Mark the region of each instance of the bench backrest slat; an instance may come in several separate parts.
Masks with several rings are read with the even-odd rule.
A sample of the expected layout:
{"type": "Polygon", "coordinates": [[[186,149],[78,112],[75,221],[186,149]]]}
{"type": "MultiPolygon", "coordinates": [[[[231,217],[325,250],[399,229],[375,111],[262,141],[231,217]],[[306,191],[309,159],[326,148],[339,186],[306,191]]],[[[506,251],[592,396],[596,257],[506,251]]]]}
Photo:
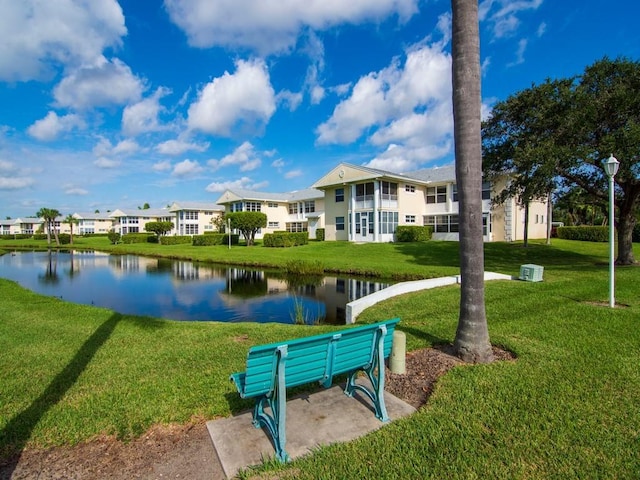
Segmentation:
{"type": "Polygon", "coordinates": [[[384,358],[390,355],[393,338],[393,332],[399,318],[325,334],[264,345],[254,346],[249,350],[243,388],[243,398],[267,394],[273,390],[276,376],[274,357],[278,348],[283,345],[287,346],[285,374],[286,388],[316,381],[322,382],[335,375],[346,373],[363,367],[371,362],[380,326],[385,324],[387,331],[384,341],[384,358]]]}

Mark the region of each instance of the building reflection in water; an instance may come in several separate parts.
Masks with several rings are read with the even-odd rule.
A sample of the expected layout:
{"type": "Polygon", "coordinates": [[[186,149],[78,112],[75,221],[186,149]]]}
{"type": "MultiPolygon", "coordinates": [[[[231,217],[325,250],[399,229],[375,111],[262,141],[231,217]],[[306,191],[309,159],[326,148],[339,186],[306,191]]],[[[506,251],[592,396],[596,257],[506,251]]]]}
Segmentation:
{"type": "Polygon", "coordinates": [[[300,322],[312,324],[318,323],[345,324],[347,303],[385,288],[391,284],[358,278],[313,276],[309,277],[292,276],[276,270],[258,270],[186,261],[128,255],[111,255],[99,252],[61,251],[53,254],[45,252],[18,252],[0,257],[0,275],[17,281],[25,287],[42,294],[59,297],[69,301],[106,307],[125,314],[145,315],[180,320],[244,321],[293,323],[300,322]]]}

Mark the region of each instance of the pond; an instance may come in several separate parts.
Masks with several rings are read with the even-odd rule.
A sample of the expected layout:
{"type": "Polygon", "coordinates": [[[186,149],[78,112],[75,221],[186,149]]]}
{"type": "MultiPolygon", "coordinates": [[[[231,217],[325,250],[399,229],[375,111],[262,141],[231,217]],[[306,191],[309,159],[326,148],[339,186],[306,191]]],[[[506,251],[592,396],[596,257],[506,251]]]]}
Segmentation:
{"type": "Polygon", "coordinates": [[[43,295],[57,297],[69,302],[105,307],[121,313],[178,320],[197,321],[304,323],[311,324],[321,323],[344,324],[347,303],[384,288],[390,284],[348,277],[321,277],[303,278],[285,275],[281,272],[254,270],[245,268],[131,255],[117,255],[94,251],[45,251],[13,252],[0,256],[0,276],[15,281],[23,287],[43,295]]]}

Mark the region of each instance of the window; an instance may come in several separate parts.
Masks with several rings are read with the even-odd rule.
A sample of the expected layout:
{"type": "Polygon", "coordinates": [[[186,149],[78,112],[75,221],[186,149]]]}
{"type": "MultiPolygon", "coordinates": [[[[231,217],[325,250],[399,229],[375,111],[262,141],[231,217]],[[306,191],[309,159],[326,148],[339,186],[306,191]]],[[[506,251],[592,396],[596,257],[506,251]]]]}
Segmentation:
{"type": "Polygon", "coordinates": [[[305,201],[304,205],[305,211],[305,213],[311,213],[315,212],[315,201],[305,201]]]}
{"type": "Polygon", "coordinates": [[[278,206],[278,204],[274,202],[269,202],[268,205],[269,208],[277,208],[278,206]]]}
{"type": "Polygon", "coordinates": [[[243,210],[243,206],[242,202],[235,202],[233,203],[232,203],[230,208],[231,210],[231,212],[242,212],[243,210]]]}
{"type": "Polygon", "coordinates": [[[490,200],[491,198],[491,186],[489,182],[483,182],[482,185],[482,199],[485,200],[490,200]]]}
{"type": "Polygon", "coordinates": [[[452,186],[452,191],[453,201],[455,202],[459,201],[458,198],[457,186],[458,185],[454,184],[452,186]]]}
{"type": "Polygon", "coordinates": [[[361,201],[365,200],[366,197],[372,197],[374,193],[374,186],[373,182],[362,184],[356,184],[356,200],[361,201]]]}
{"type": "Polygon", "coordinates": [[[441,215],[437,216],[425,216],[424,221],[425,226],[432,226],[434,231],[438,233],[448,233],[452,232],[454,233],[459,232],[459,215],[441,215]]]}
{"type": "Polygon", "coordinates": [[[289,214],[297,214],[298,212],[298,203],[291,203],[288,208],[289,212],[289,214]]]}
{"type": "Polygon", "coordinates": [[[344,188],[337,188],[335,191],[335,201],[336,203],[345,201],[344,200],[344,188]]]}
{"type": "Polygon", "coordinates": [[[345,229],[345,217],[343,216],[339,217],[336,217],[335,222],[336,227],[336,231],[344,231],[345,229]]]}
{"type": "Polygon", "coordinates": [[[414,223],[416,222],[416,218],[415,215],[406,215],[405,218],[405,223],[414,223]]]}
{"type": "Polygon", "coordinates": [[[427,196],[426,198],[427,204],[444,203],[446,202],[446,186],[442,185],[444,186],[430,187],[427,188],[427,196]]]}
{"type": "Polygon", "coordinates": [[[269,221],[268,224],[268,228],[273,229],[278,229],[279,227],[279,222],[275,221],[269,221]]]}
{"type": "Polygon", "coordinates": [[[303,222],[291,222],[286,224],[286,231],[295,233],[296,232],[303,232],[307,231],[307,224],[303,222]]]}
{"type": "Polygon", "coordinates": [[[196,211],[185,211],[184,214],[184,219],[189,220],[198,220],[198,212],[196,211]]]}
{"type": "Polygon", "coordinates": [[[188,235],[197,235],[198,233],[198,225],[196,224],[187,224],[183,227],[185,227],[185,234],[188,235]]]}
{"type": "Polygon", "coordinates": [[[379,230],[381,234],[394,234],[398,225],[398,212],[392,212],[384,211],[379,213],[380,225],[379,230]]]}
{"type": "Polygon", "coordinates": [[[416,189],[415,185],[411,185],[407,184],[405,186],[405,192],[410,193],[415,193],[416,189]]]}
{"type": "Polygon", "coordinates": [[[245,202],[245,205],[246,211],[250,211],[259,212],[261,211],[261,203],[259,202],[245,202]]]}
{"type": "Polygon", "coordinates": [[[385,182],[387,181],[381,181],[381,198],[384,200],[397,200],[397,183],[385,182]]]}

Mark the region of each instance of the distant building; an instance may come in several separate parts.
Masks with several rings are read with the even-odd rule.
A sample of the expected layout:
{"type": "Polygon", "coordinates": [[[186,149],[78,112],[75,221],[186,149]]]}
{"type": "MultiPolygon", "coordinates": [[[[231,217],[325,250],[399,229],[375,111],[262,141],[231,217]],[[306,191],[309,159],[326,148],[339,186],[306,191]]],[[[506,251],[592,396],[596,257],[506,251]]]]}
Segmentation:
{"type": "Polygon", "coordinates": [[[267,215],[267,226],[256,234],[256,238],[263,238],[265,233],[272,233],[276,231],[301,232],[309,232],[309,238],[316,239],[316,230],[323,227],[324,211],[324,195],[322,191],[314,189],[308,189],[284,193],[269,193],[238,189],[228,189],[216,200],[216,204],[224,205],[226,212],[256,211],[267,215]]]}
{"type": "Polygon", "coordinates": [[[141,233],[146,232],[145,227],[146,223],[164,221],[170,221],[174,224],[174,228],[168,234],[175,235],[175,215],[167,209],[117,209],[108,215],[113,221],[113,227],[114,231],[122,235],[133,233],[141,233]]]}
{"type": "Polygon", "coordinates": [[[78,223],[73,227],[74,234],[84,235],[85,234],[107,234],[113,227],[114,220],[110,218],[109,213],[91,213],[79,212],[72,215],[78,223]]]}
{"type": "Polygon", "coordinates": [[[175,233],[178,235],[199,235],[208,232],[216,232],[213,222],[217,217],[224,215],[225,209],[224,205],[219,205],[209,202],[175,202],[170,206],[169,210],[174,216],[175,233]]]}

